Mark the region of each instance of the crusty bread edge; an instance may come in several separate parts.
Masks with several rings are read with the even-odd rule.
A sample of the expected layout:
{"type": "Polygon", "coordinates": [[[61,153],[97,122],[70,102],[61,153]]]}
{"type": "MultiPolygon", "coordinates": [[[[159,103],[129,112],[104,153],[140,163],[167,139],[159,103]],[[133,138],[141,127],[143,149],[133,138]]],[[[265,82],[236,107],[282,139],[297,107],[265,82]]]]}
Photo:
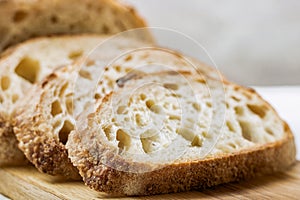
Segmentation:
{"type": "MultiPolygon", "coordinates": [[[[28,116],[28,115],[21,119],[19,119],[15,116],[22,114],[25,108],[21,107],[13,113],[13,118],[12,122],[15,135],[19,142],[18,147],[22,150],[26,157],[40,172],[49,174],[50,175],[59,175],[63,176],[68,179],[73,180],[80,180],[81,178],[79,175],[77,168],[75,168],[68,157],[67,151],[64,145],[54,138],[47,138],[48,131],[42,131],[34,127],[40,123],[46,123],[46,119],[42,118],[36,119],[32,116],[28,116]],[[24,145],[24,140],[30,141],[24,145]]],[[[35,92],[35,98],[44,98],[43,93],[43,89],[49,81],[57,77],[56,73],[54,72],[48,75],[45,79],[37,84],[35,92]]],[[[36,108],[40,113],[39,109],[42,107],[38,104],[36,108]]]]}
{"type": "Polygon", "coordinates": [[[192,190],[203,189],[217,185],[241,180],[285,170],[295,162],[295,155],[296,153],[294,139],[287,124],[285,127],[287,136],[283,139],[279,141],[252,149],[217,157],[189,163],[173,164],[165,167],[156,171],[140,174],[135,174],[116,170],[104,165],[93,165],[93,157],[87,157],[84,162],[77,166],[86,184],[93,189],[110,194],[124,196],[122,195],[135,196],[150,195],[188,191],[192,190]],[[87,167],[92,167],[90,168],[87,172],[87,167]]]}
{"type": "MultiPolygon", "coordinates": [[[[172,164],[158,170],[140,174],[127,172],[118,171],[108,166],[102,164],[94,165],[100,161],[90,155],[88,151],[81,146],[81,139],[78,134],[72,134],[71,144],[67,144],[67,148],[70,156],[78,154],[82,158],[79,158],[80,163],[77,167],[86,185],[98,191],[114,195],[138,196],[160,194],[186,191],[205,188],[217,185],[241,180],[285,170],[296,161],[296,148],[293,135],[287,123],[282,120],[284,127],[284,136],[281,140],[263,145],[257,145],[251,149],[247,149],[234,153],[224,155],[220,155],[199,161],[187,163],[172,164]],[[80,146],[77,150],[72,149],[72,145],[78,145],[80,146]]],[[[115,157],[115,162],[125,166],[129,164],[120,157],[115,157]]],[[[256,95],[261,98],[253,89],[237,86],[237,89],[243,89],[248,92],[256,95]]],[[[271,105],[264,101],[268,107],[274,111],[279,118],[280,118],[271,105]]],[[[108,101],[112,94],[108,94],[103,102],[108,101]]],[[[225,81],[224,84],[230,84],[225,81]]]]}
{"type": "MultiPolygon", "coordinates": [[[[28,164],[28,160],[26,159],[24,154],[18,147],[18,142],[16,137],[13,131],[13,121],[7,118],[5,120],[4,117],[0,116],[0,129],[1,127],[3,132],[0,136],[1,145],[0,158],[4,157],[0,162],[0,166],[12,166],[23,165],[28,164]]],[[[24,46],[25,48],[28,44],[41,42],[50,38],[57,39],[78,39],[88,37],[99,38],[103,38],[108,37],[107,35],[93,34],[88,33],[86,34],[69,35],[49,36],[44,36],[33,38],[21,43],[11,47],[0,54],[0,65],[7,65],[13,61],[10,58],[10,56],[14,56],[15,53],[20,53],[20,50],[25,52],[26,48],[23,49],[24,46]]]]}
{"type": "Polygon", "coordinates": [[[28,44],[40,42],[44,40],[51,39],[74,39],[74,40],[86,37],[103,38],[109,37],[111,35],[92,33],[79,33],[77,34],[73,34],[55,35],[50,35],[40,36],[32,38],[30,38],[27,40],[9,47],[2,52],[1,51],[0,58],[0,64],[10,56],[17,50],[27,46],[28,44]]]}
{"type": "MultiPolygon", "coordinates": [[[[130,18],[131,22],[131,25],[135,25],[131,28],[127,28],[124,31],[132,29],[138,29],[147,28],[147,23],[146,21],[132,5],[126,4],[120,1],[108,0],[105,3],[110,5],[114,9],[119,11],[116,15],[117,18],[122,18],[123,16],[122,15],[126,14],[127,16],[125,17],[130,18]]],[[[104,32],[86,31],[84,31],[72,33],[66,31],[66,32],[62,33],[58,33],[58,32],[38,35],[37,37],[50,36],[67,35],[88,34],[88,33],[93,34],[105,34],[104,32]]],[[[0,53],[5,51],[11,47],[18,44],[33,38],[37,38],[34,35],[33,37],[29,37],[18,42],[19,43],[14,43],[7,46],[2,49],[0,49],[0,53]]],[[[156,41],[155,40],[153,36],[149,31],[145,31],[142,36],[143,38],[148,40],[152,42],[156,41]]],[[[2,3],[9,3],[12,5],[9,6],[14,6],[13,4],[20,3],[24,3],[24,2],[5,1],[2,3]]],[[[33,3],[33,8],[35,4],[36,3],[33,3]]]]}

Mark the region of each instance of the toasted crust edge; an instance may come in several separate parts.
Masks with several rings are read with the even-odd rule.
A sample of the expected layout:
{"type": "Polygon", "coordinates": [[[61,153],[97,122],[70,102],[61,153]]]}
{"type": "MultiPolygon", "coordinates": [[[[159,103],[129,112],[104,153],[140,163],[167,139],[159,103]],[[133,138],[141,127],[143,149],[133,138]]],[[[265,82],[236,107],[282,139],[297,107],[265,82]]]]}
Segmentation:
{"type": "MultiPolygon", "coordinates": [[[[28,115],[21,119],[18,119],[17,115],[22,115],[22,114],[26,108],[22,107],[13,113],[13,121],[12,123],[14,127],[13,130],[19,143],[18,142],[18,147],[22,150],[26,157],[40,172],[50,174],[48,175],[62,176],[67,179],[74,180],[79,180],[83,179],[80,176],[77,168],[73,166],[73,165],[68,157],[68,153],[65,147],[57,138],[53,137],[48,137],[47,135],[52,134],[50,130],[40,130],[36,128],[38,124],[43,124],[47,123],[47,119],[42,117],[38,118],[35,116],[30,116],[28,115]]],[[[33,90],[31,95],[35,95],[33,99],[40,101],[40,98],[44,98],[42,88],[52,79],[57,77],[54,71],[53,73],[47,76],[44,80],[37,84],[37,90],[33,90]]],[[[39,113],[41,113],[41,106],[37,105],[34,110],[39,113]]]]}
{"type": "MultiPolygon", "coordinates": [[[[143,173],[134,173],[119,171],[101,163],[100,158],[93,157],[81,144],[81,136],[75,132],[70,135],[67,145],[69,156],[79,171],[86,185],[95,190],[113,195],[128,196],[140,196],[181,192],[193,190],[203,189],[221,184],[247,179],[263,175],[286,170],[289,167],[296,161],[296,148],[293,135],[290,128],[287,123],[280,118],[274,108],[256,93],[254,89],[240,86],[234,84],[238,90],[242,90],[246,92],[257,96],[263,100],[268,108],[274,112],[284,125],[284,134],[283,138],[274,142],[261,145],[257,145],[252,148],[233,153],[220,155],[202,160],[190,162],[169,165],[154,171],[143,173]]],[[[129,162],[120,157],[116,157],[114,161],[117,164],[126,166],[129,162]]],[[[110,93],[102,102],[108,101],[112,93],[110,93]]],[[[98,147],[100,151],[105,151],[105,147],[98,147]]],[[[231,84],[227,80],[223,84],[231,84]]],[[[97,109],[101,109],[102,105],[101,106],[97,109]]]]}
{"type": "MultiPolygon", "coordinates": [[[[13,130],[14,126],[13,125],[13,121],[10,117],[6,116],[0,116],[0,145],[1,143],[0,152],[0,166],[20,166],[29,164],[29,162],[26,158],[24,154],[18,147],[18,141],[15,135],[13,130]]],[[[107,35],[88,33],[84,33],[82,34],[78,34],[74,35],[70,34],[69,35],[47,36],[42,36],[30,39],[21,43],[15,45],[9,48],[0,54],[0,66],[9,65],[12,61],[11,57],[16,57],[15,53],[16,54],[23,54],[26,49],[25,47],[29,45],[49,40],[65,40],[63,39],[70,40],[75,40],[88,37],[98,39],[96,38],[103,39],[110,36],[107,35]]]]}
{"type": "Polygon", "coordinates": [[[29,164],[23,153],[17,146],[18,142],[16,137],[13,132],[13,128],[9,122],[4,119],[0,116],[0,145],[1,143],[0,150],[0,166],[16,166],[29,164]]]}
{"type": "MultiPolygon", "coordinates": [[[[101,4],[105,3],[106,4],[116,11],[117,11],[116,15],[118,18],[127,17],[130,22],[130,26],[122,29],[120,32],[132,29],[141,28],[147,28],[147,22],[133,6],[119,1],[109,0],[102,1],[98,0],[93,2],[95,4],[101,4]]],[[[2,52],[13,46],[17,44],[25,41],[29,39],[38,37],[47,36],[52,36],[69,34],[74,35],[83,33],[100,34],[106,34],[105,32],[101,31],[90,30],[86,28],[81,28],[84,30],[77,31],[67,30],[63,31],[59,31],[59,29],[55,31],[48,31],[48,33],[41,33],[35,32],[29,36],[22,39],[17,39],[17,41],[12,41],[4,43],[4,46],[0,45],[0,52],[2,52]]],[[[42,5],[47,3],[47,1],[42,1],[34,2],[36,1],[13,0],[2,0],[0,3],[0,9],[4,9],[8,7],[22,7],[20,8],[27,7],[37,11],[34,12],[34,14],[38,14],[41,6],[42,5]]],[[[141,37],[150,41],[153,42],[155,41],[151,33],[146,30],[141,37]]],[[[89,3],[88,1],[81,1],[82,5],[89,3]]],[[[58,3],[56,2],[52,5],[56,5],[58,3]]],[[[11,28],[7,31],[11,32],[11,28]]],[[[7,33],[3,36],[7,37],[7,33]]],[[[113,32],[109,34],[114,34],[113,32]]],[[[65,3],[60,3],[63,4],[65,3]]],[[[18,23],[17,26],[18,28],[18,23]]]]}
{"type": "MultiPolygon", "coordinates": [[[[287,124],[285,122],[285,129],[287,136],[279,141],[255,148],[251,150],[245,150],[241,152],[231,154],[189,163],[173,164],[165,167],[156,171],[139,174],[118,171],[102,164],[98,165],[93,164],[96,162],[87,152],[76,152],[87,156],[83,163],[77,166],[85,182],[89,187],[98,191],[114,195],[121,195],[136,196],[160,194],[203,189],[217,185],[241,180],[285,170],[295,162],[296,149],[293,136],[287,124]]],[[[80,138],[72,138],[77,141],[80,138]]]]}

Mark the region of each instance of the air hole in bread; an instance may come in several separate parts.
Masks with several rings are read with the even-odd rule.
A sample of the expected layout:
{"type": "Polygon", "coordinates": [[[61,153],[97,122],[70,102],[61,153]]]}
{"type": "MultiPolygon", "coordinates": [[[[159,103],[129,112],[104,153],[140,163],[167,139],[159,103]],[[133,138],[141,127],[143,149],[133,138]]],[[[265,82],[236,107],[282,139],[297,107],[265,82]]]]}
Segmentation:
{"type": "Polygon", "coordinates": [[[251,124],[248,123],[244,121],[239,121],[239,124],[241,128],[242,132],[242,134],[243,138],[249,141],[252,141],[251,132],[251,124]]]}
{"type": "Polygon", "coordinates": [[[1,105],[3,102],[3,98],[4,97],[0,96],[0,101],[1,105]]]}
{"type": "Polygon", "coordinates": [[[136,125],[142,127],[140,126],[145,126],[146,124],[146,123],[143,117],[141,116],[143,115],[137,114],[135,116],[136,125]]]}
{"type": "Polygon", "coordinates": [[[169,109],[171,105],[169,102],[165,102],[163,105],[163,106],[165,109],[169,109]]]}
{"type": "Polygon", "coordinates": [[[61,125],[62,121],[58,119],[53,123],[53,129],[56,130],[60,127],[61,127],[61,125]]]}
{"type": "Polygon", "coordinates": [[[207,131],[203,131],[201,134],[204,138],[210,138],[212,136],[210,135],[209,135],[207,131]]]}
{"type": "Polygon", "coordinates": [[[171,120],[176,120],[180,121],[181,119],[181,117],[176,115],[170,115],[169,118],[171,120]]]}
{"type": "Polygon", "coordinates": [[[29,14],[25,11],[23,10],[19,10],[15,12],[13,18],[13,22],[18,23],[24,21],[28,15],[29,14]]]}
{"type": "Polygon", "coordinates": [[[73,113],[73,99],[71,98],[67,98],[66,101],[66,107],[68,114],[72,115],[73,113]]]}
{"type": "Polygon", "coordinates": [[[108,80],[107,85],[109,88],[114,88],[115,82],[112,80],[108,80]]]}
{"type": "Polygon", "coordinates": [[[121,150],[125,150],[129,149],[131,142],[130,136],[123,130],[121,129],[119,129],[116,134],[116,138],[118,142],[119,140],[118,146],[121,150]]]}
{"type": "Polygon", "coordinates": [[[265,128],[265,131],[270,135],[274,136],[274,135],[273,131],[269,128],[265,128]]]}
{"type": "Polygon", "coordinates": [[[196,81],[200,83],[205,84],[206,82],[206,80],[202,79],[197,79],[196,81]]]}
{"type": "Polygon", "coordinates": [[[148,154],[153,152],[159,149],[161,145],[160,146],[160,141],[159,141],[160,139],[158,135],[153,135],[155,136],[149,137],[141,138],[142,147],[144,152],[148,154]]]}
{"type": "Polygon", "coordinates": [[[240,116],[242,116],[244,112],[243,108],[238,106],[234,108],[236,114],[240,116]]]}
{"type": "Polygon", "coordinates": [[[206,102],[206,106],[209,108],[213,107],[212,106],[212,103],[210,102],[206,102]]]}
{"type": "Polygon", "coordinates": [[[28,57],[26,57],[22,59],[15,69],[16,74],[29,82],[33,84],[34,83],[37,81],[40,70],[40,66],[39,61],[32,59],[28,57]]]}
{"type": "Polygon", "coordinates": [[[226,121],[226,126],[227,126],[229,131],[234,132],[235,132],[235,130],[231,122],[230,121],[226,121]]]}
{"type": "Polygon", "coordinates": [[[79,72],[79,75],[83,78],[90,80],[92,80],[92,78],[91,74],[87,71],[81,69],[79,72]]]}
{"type": "Polygon", "coordinates": [[[171,93],[171,96],[178,98],[181,98],[183,96],[177,93],[171,93]]]}
{"type": "Polygon", "coordinates": [[[146,95],[144,94],[140,94],[140,98],[143,102],[146,98],[146,95]]]}
{"type": "Polygon", "coordinates": [[[155,105],[151,107],[151,111],[157,114],[161,114],[163,110],[161,107],[162,106],[156,105],[155,105]]]}
{"type": "Polygon", "coordinates": [[[262,105],[259,105],[247,104],[247,106],[253,113],[257,115],[261,118],[264,118],[266,114],[266,107],[262,105]]]}
{"type": "Polygon", "coordinates": [[[114,66],[114,69],[118,72],[120,73],[121,71],[121,66],[117,65],[118,66],[114,66]]]}
{"type": "Polygon", "coordinates": [[[131,68],[125,68],[125,73],[129,73],[133,71],[132,70],[131,68]]]}
{"type": "Polygon", "coordinates": [[[230,143],[228,144],[231,148],[236,149],[236,145],[234,143],[230,143]]]}
{"type": "Polygon", "coordinates": [[[164,83],[163,86],[164,88],[172,90],[178,90],[178,88],[179,88],[177,84],[169,83],[164,83]]]}
{"type": "Polygon", "coordinates": [[[147,108],[151,111],[157,114],[160,114],[162,112],[162,108],[158,105],[155,105],[155,102],[152,100],[147,100],[146,103],[147,108]]]}
{"type": "Polygon", "coordinates": [[[5,76],[4,75],[1,79],[1,88],[3,91],[7,90],[10,86],[11,82],[9,77],[5,76]]]}
{"type": "Polygon", "coordinates": [[[62,113],[62,109],[59,101],[57,100],[53,102],[51,106],[51,115],[54,117],[59,114],[62,113]]]}
{"type": "Polygon", "coordinates": [[[155,105],[155,102],[152,100],[147,100],[146,103],[145,103],[148,109],[152,109],[150,108],[155,105]]]}
{"type": "Polygon", "coordinates": [[[13,94],[12,97],[12,103],[16,103],[18,101],[19,97],[19,95],[17,94],[13,94]]]}
{"type": "Polygon", "coordinates": [[[237,96],[232,96],[232,99],[236,101],[236,102],[240,102],[242,100],[236,97],[237,96]]]}
{"type": "Polygon", "coordinates": [[[59,141],[64,144],[66,144],[68,139],[69,134],[73,129],[74,131],[74,125],[70,122],[67,120],[66,120],[63,125],[63,126],[59,132],[59,141]]]}
{"type": "Polygon", "coordinates": [[[180,128],[176,129],[176,133],[180,135],[185,139],[186,139],[186,140],[191,142],[191,146],[196,146],[200,147],[202,146],[202,142],[201,138],[197,135],[194,134],[193,130],[192,130],[188,128],[182,127],[184,128],[180,128]]]}
{"type": "Polygon", "coordinates": [[[111,125],[104,127],[103,130],[106,136],[106,138],[110,141],[113,139],[111,135],[112,131],[112,125],[111,125]]]}
{"type": "Polygon", "coordinates": [[[128,55],[125,59],[125,61],[129,61],[132,60],[132,55],[128,55]]]}
{"type": "Polygon", "coordinates": [[[96,100],[101,98],[101,95],[98,93],[97,92],[94,96],[94,97],[96,100]]]}
{"type": "MultiPolygon", "coordinates": [[[[252,96],[247,92],[243,92],[243,93],[250,101],[252,98],[252,96]]],[[[249,91],[253,91],[251,90],[249,89],[249,91]]]]}
{"type": "Polygon", "coordinates": [[[191,143],[191,146],[196,147],[201,147],[202,145],[202,141],[200,137],[199,136],[195,136],[191,143]]]}
{"type": "Polygon", "coordinates": [[[95,61],[94,60],[90,60],[90,58],[86,63],[86,65],[84,66],[91,67],[89,66],[94,66],[95,65],[95,61]]]}
{"type": "Polygon", "coordinates": [[[193,102],[195,103],[192,103],[193,108],[198,112],[202,111],[201,110],[201,106],[197,103],[193,102]]]}
{"type": "Polygon", "coordinates": [[[125,106],[119,106],[117,109],[117,114],[126,114],[129,112],[126,112],[126,108],[128,107],[125,106]]]}
{"type": "Polygon", "coordinates": [[[76,50],[78,51],[74,51],[72,52],[68,55],[69,59],[74,60],[82,56],[83,55],[83,51],[81,50],[76,50]]]}
{"type": "Polygon", "coordinates": [[[231,107],[229,105],[227,101],[226,103],[226,107],[227,109],[231,107]]]}
{"type": "Polygon", "coordinates": [[[64,94],[68,86],[68,82],[64,84],[61,88],[59,93],[59,97],[62,97],[64,94]]]}

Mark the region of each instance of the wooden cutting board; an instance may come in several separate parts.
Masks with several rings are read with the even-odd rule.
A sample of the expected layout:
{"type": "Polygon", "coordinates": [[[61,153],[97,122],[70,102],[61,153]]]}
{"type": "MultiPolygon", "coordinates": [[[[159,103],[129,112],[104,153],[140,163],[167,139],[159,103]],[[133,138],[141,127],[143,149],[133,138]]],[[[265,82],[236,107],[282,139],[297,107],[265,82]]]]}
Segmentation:
{"type": "MultiPolygon", "coordinates": [[[[96,200],[101,199],[119,199],[115,198],[109,197],[102,193],[98,193],[88,188],[81,182],[64,182],[61,179],[42,174],[32,167],[19,167],[14,168],[4,168],[0,169],[0,193],[15,200],[22,199],[64,199],[68,200],[83,199],[89,200],[90,199],[96,200]]],[[[300,163],[299,161],[286,172],[262,177],[248,181],[244,181],[237,183],[226,184],[202,191],[195,191],[191,192],[166,195],[160,195],[148,197],[140,197],[135,199],[149,199],[147,200],[157,199],[236,199],[300,199],[300,163]]],[[[124,199],[133,199],[135,198],[121,198],[124,199]]]]}

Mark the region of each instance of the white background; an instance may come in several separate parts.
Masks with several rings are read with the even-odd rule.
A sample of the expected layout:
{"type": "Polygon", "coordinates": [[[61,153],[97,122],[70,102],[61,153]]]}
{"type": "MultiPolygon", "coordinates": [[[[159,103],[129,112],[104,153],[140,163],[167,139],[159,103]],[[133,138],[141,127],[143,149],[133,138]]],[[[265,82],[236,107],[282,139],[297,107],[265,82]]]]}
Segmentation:
{"type": "MultiPolygon", "coordinates": [[[[125,1],[135,5],[139,12],[148,22],[150,26],[169,28],[185,33],[200,42],[207,50],[223,73],[230,79],[242,84],[251,85],[291,85],[300,84],[300,0],[253,0],[249,1],[231,0],[221,1],[215,0],[127,0],[125,1]]],[[[183,43],[180,43],[184,51],[190,48],[183,43]]],[[[171,43],[179,41],[168,41],[171,43]]]]}

